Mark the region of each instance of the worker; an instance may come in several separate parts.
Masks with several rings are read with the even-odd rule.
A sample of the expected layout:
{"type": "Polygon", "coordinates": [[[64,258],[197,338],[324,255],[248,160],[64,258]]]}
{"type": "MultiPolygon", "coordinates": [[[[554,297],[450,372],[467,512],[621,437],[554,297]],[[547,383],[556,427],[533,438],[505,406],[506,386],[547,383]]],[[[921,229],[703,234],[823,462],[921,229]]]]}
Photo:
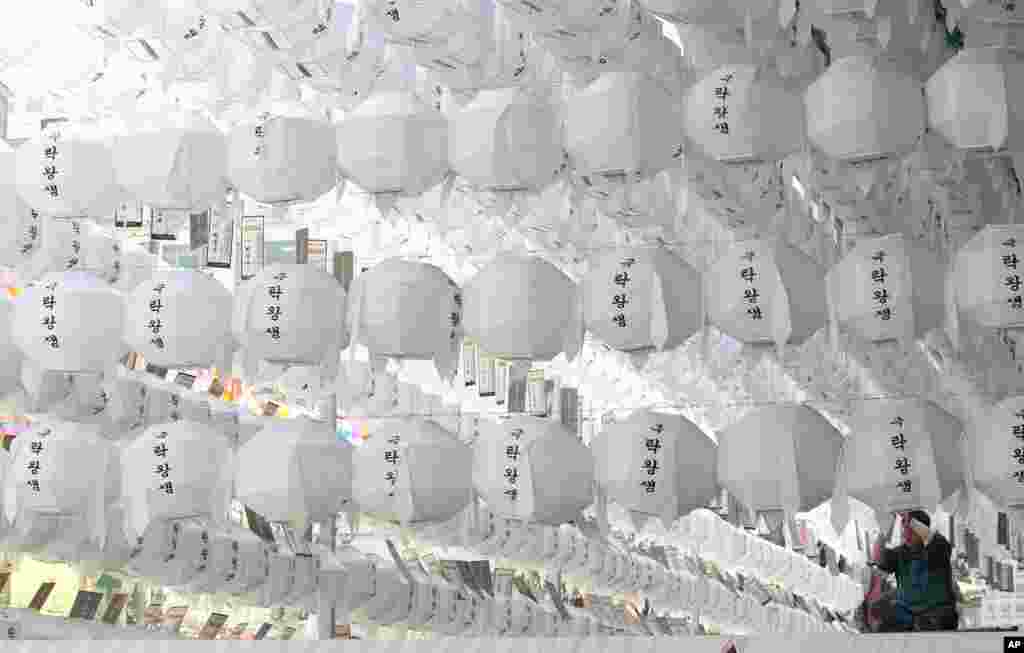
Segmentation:
{"type": "Polygon", "coordinates": [[[956,605],[957,590],[954,584],[951,559],[952,551],[950,543],[943,535],[932,529],[930,517],[923,510],[913,510],[900,516],[904,544],[893,549],[882,548],[875,567],[884,572],[895,574],[897,583],[897,595],[882,605],[882,631],[932,631],[957,630],[959,623],[959,617],[956,605]]]}

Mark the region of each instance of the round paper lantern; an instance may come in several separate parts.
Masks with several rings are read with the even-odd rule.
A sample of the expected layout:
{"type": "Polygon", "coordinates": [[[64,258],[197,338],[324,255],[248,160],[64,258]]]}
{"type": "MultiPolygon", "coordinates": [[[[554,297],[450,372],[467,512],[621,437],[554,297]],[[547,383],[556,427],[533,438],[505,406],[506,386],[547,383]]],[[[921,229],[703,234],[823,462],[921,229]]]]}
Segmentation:
{"type": "Polygon", "coordinates": [[[439,267],[424,263],[394,259],[389,259],[374,266],[356,278],[352,290],[348,319],[348,328],[354,340],[366,345],[372,355],[400,359],[434,360],[440,370],[449,370],[455,362],[453,353],[457,348],[457,336],[461,321],[461,291],[439,267]]]}
{"type": "Polygon", "coordinates": [[[448,125],[443,115],[420,100],[412,92],[385,90],[375,93],[347,116],[337,127],[338,160],[344,176],[369,193],[390,193],[406,195],[418,195],[440,183],[447,171],[448,125]]]}
{"type": "Polygon", "coordinates": [[[574,282],[551,263],[539,258],[529,257],[501,256],[486,266],[463,288],[463,323],[467,336],[472,338],[489,354],[498,358],[515,359],[550,360],[564,351],[573,358],[581,346],[583,325],[580,294],[574,282]]]}
{"type": "Polygon", "coordinates": [[[921,83],[901,69],[893,60],[863,56],[851,56],[833,62],[826,72],[807,88],[804,97],[808,136],[812,144],[834,159],[853,162],[885,158],[906,154],[916,146],[925,129],[925,103],[921,83]]]}
{"type": "Polygon", "coordinates": [[[549,103],[530,98],[524,91],[515,88],[482,90],[475,99],[452,116],[449,131],[449,154],[453,171],[480,189],[509,191],[539,189],[552,182],[560,170],[564,156],[561,144],[561,123],[554,107],[549,103]]]}
{"type": "Polygon", "coordinates": [[[1024,302],[1019,267],[1024,264],[1024,227],[1016,225],[990,225],[969,240],[956,254],[947,282],[953,311],[951,323],[956,327],[959,313],[984,328],[1000,328],[1015,327],[1024,323],[1024,302]]]}
{"type": "Polygon", "coordinates": [[[930,510],[949,497],[962,486],[964,477],[959,441],[963,428],[959,421],[931,402],[920,400],[865,401],[848,422],[851,431],[846,443],[844,455],[847,478],[847,493],[881,513],[897,512],[920,508],[930,510]]]}
{"type": "Polygon", "coordinates": [[[472,453],[469,447],[439,425],[423,419],[381,419],[371,421],[371,437],[353,451],[353,495],[356,503],[362,511],[373,513],[407,524],[447,520],[459,513],[470,501],[472,489],[472,453]]]}
{"type": "Polygon", "coordinates": [[[214,363],[222,363],[231,347],[231,322],[233,299],[230,293],[217,279],[195,271],[179,270],[158,273],[126,295],[124,302],[124,337],[127,344],[155,365],[171,368],[207,367],[214,363]]]}
{"type": "Polygon", "coordinates": [[[898,339],[908,342],[932,329],[941,327],[945,318],[944,267],[932,251],[897,234],[883,237],[859,240],[854,248],[826,276],[829,303],[836,320],[855,335],[870,341],[898,339]]]}
{"type": "Polygon", "coordinates": [[[316,422],[302,418],[297,420],[279,420],[264,429],[240,448],[237,457],[236,494],[241,502],[267,519],[273,521],[320,521],[336,515],[350,502],[352,493],[352,444],[337,438],[333,424],[316,422]]]}
{"type": "Polygon", "coordinates": [[[231,491],[230,482],[234,470],[231,452],[226,437],[204,424],[183,420],[148,427],[139,437],[125,446],[122,457],[123,472],[122,485],[128,512],[128,524],[132,532],[141,536],[148,524],[156,520],[201,516],[217,518],[227,514],[231,491]]]}
{"type": "Polygon", "coordinates": [[[481,422],[473,453],[473,482],[477,492],[494,513],[502,517],[552,525],[560,524],[578,518],[580,511],[593,502],[594,463],[591,452],[575,435],[558,422],[548,419],[524,417],[515,417],[495,422],[481,422]]]}
{"type": "Polygon", "coordinates": [[[18,193],[27,204],[44,215],[56,218],[78,218],[111,214],[119,199],[120,189],[117,185],[111,151],[105,144],[68,126],[51,128],[18,147],[15,156],[15,177],[18,193]]]}
{"type": "Polygon", "coordinates": [[[677,164],[675,154],[682,140],[681,120],[678,100],[671,91],[653,78],[641,73],[611,72],[604,74],[583,90],[568,99],[566,111],[566,146],[575,169],[583,176],[618,176],[631,173],[648,176],[677,164]]]}
{"type": "Polygon", "coordinates": [[[750,19],[760,20],[777,16],[779,3],[775,0],[643,0],[646,9],[667,20],[677,23],[696,24],[712,26],[742,26],[750,19]]]}
{"type": "Polygon", "coordinates": [[[109,369],[123,353],[122,334],[122,295],[90,272],[67,272],[47,276],[38,282],[28,286],[15,301],[13,321],[13,340],[25,355],[46,370],[69,372],[99,372],[109,369]]]}
{"type": "Polygon", "coordinates": [[[697,426],[684,417],[642,410],[624,420],[607,425],[591,444],[595,461],[596,481],[605,488],[610,499],[629,510],[644,515],[660,517],[667,527],[680,516],[705,506],[719,491],[717,473],[718,445],[697,426]]]}
{"type": "Polygon", "coordinates": [[[942,135],[956,148],[968,150],[1020,152],[1024,147],[1024,118],[1018,115],[1018,99],[1024,91],[1024,61],[1019,53],[1003,48],[971,48],[962,51],[951,59],[928,80],[926,86],[928,114],[928,126],[942,135]]]}
{"type": "Polygon", "coordinates": [[[783,510],[792,513],[813,508],[830,497],[834,489],[837,461],[842,444],[842,435],[821,415],[808,407],[796,405],[775,405],[755,410],[718,435],[718,482],[744,505],[755,511],[783,510]]]}
{"type": "Polygon", "coordinates": [[[786,244],[776,244],[758,240],[734,245],[706,274],[707,286],[705,296],[711,321],[729,335],[745,343],[775,342],[779,347],[788,342],[798,343],[814,334],[825,322],[827,312],[823,270],[819,264],[799,250],[786,244]]]}
{"type": "Polygon", "coordinates": [[[227,161],[227,149],[225,137],[210,123],[195,116],[172,115],[165,119],[150,119],[147,124],[116,138],[113,149],[113,160],[118,183],[130,194],[143,203],[158,209],[204,209],[212,204],[223,200],[226,187],[227,161]]]}
{"type": "Polygon", "coordinates": [[[228,177],[239,191],[258,202],[269,204],[285,204],[315,200],[335,186],[338,180],[338,162],[333,130],[329,124],[309,118],[265,113],[258,120],[241,124],[232,129],[228,138],[228,177]]]}
{"type": "Polygon", "coordinates": [[[345,327],[346,297],[344,290],[333,277],[314,266],[294,264],[270,265],[241,285],[236,293],[232,326],[234,337],[246,351],[247,368],[255,369],[255,361],[263,360],[273,364],[316,366],[323,362],[329,365],[337,363],[340,350],[348,345],[348,335],[345,327]]]}
{"type": "Polygon", "coordinates": [[[699,273],[663,246],[647,248],[626,248],[597,256],[590,261],[590,268],[582,284],[586,328],[613,349],[624,351],[660,350],[677,347],[703,327],[702,287],[699,273]]]}
{"type": "Polygon", "coordinates": [[[690,88],[684,99],[684,124],[687,137],[711,158],[728,163],[737,163],[780,160],[802,148],[805,138],[804,108],[801,96],[785,86],[781,78],[765,66],[740,65],[719,68],[690,88]]]}
{"type": "Polygon", "coordinates": [[[107,532],[104,519],[108,482],[106,473],[111,457],[115,455],[113,446],[99,437],[97,426],[78,424],[56,420],[34,423],[30,430],[19,435],[12,447],[11,467],[5,478],[4,511],[8,522],[31,518],[33,514],[74,516],[82,520],[92,539],[102,544],[107,532]]]}
{"type": "Polygon", "coordinates": [[[974,484],[987,496],[994,500],[999,506],[1008,508],[1018,515],[1024,507],[1024,396],[1012,396],[992,407],[974,434],[971,450],[971,468],[974,484]]]}

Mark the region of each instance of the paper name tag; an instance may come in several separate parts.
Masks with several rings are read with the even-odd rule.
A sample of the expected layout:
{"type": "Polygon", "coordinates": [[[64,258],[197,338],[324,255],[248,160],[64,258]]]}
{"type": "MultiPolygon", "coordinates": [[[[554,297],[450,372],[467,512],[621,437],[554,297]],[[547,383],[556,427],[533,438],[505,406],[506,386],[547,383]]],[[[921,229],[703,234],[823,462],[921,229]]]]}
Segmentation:
{"type": "Polygon", "coordinates": [[[78,592],[69,615],[70,618],[75,619],[92,620],[96,614],[103,597],[102,593],[86,591],[83,590],[78,592]]]}

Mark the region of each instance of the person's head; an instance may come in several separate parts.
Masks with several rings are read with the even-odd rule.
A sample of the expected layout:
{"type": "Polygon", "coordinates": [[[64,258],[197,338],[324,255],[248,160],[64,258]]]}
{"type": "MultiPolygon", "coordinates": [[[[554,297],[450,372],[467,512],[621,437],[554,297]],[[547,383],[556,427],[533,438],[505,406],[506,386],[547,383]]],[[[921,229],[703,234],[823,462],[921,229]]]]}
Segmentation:
{"type": "Polygon", "coordinates": [[[911,525],[913,521],[919,522],[925,526],[930,528],[930,518],[926,512],[922,510],[912,510],[902,515],[902,524],[903,539],[904,543],[910,545],[921,545],[924,543],[922,539],[913,529],[911,525]]]}

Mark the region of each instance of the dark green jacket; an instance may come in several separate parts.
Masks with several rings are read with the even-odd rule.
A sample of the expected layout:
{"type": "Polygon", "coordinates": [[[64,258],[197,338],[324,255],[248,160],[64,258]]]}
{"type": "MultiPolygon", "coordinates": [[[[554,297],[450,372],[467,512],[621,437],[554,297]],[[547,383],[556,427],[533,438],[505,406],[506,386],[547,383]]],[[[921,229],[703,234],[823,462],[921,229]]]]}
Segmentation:
{"type": "Polygon", "coordinates": [[[880,570],[895,574],[900,599],[916,614],[946,606],[955,606],[956,600],[951,561],[952,550],[948,540],[936,531],[927,546],[920,548],[914,548],[904,545],[891,549],[883,549],[878,566],[880,570]]]}

